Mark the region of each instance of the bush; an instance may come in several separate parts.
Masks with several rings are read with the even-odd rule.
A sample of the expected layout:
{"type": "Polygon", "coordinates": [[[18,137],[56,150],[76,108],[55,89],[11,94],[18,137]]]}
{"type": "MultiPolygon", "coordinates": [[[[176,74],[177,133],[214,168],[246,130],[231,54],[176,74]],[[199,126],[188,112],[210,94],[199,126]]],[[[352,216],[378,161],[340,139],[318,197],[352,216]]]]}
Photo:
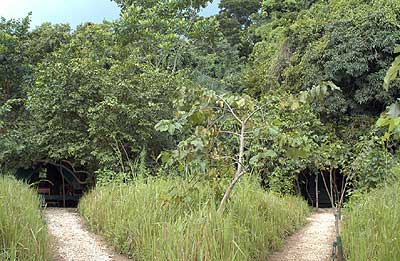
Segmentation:
{"type": "Polygon", "coordinates": [[[368,136],[362,137],[356,146],[356,154],[347,171],[353,179],[353,190],[356,192],[366,192],[371,189],[375,188],[389,179],[392,179],[396,177],[395,169],[399,164],[399,160],[389,152],[380,136],[375,134],[369,134],[368,136]]]}
{"type": "Polygon", "coordinates": [[[400,203],[400,182],[395,182],[390,185],[386,185],[367,194],[361,196],[350,203],[346,210],[346,214],[343,226],[343,231],[344,247],[349,260],[398,260],[400,256],[400,238],[399,234],[400,228],[400,203]]]}
{"type": "Polygon", "coordinates": [[[130,185],[120,185],[112,184],[99,188],[84,196],[79,205],[80,212],[86,220],[91,229],[101,234],[119,250],[137,260],[265,260],[270,253],[281,246],[284,238],[305,223],[305,218],[309,213],[310,209],[304,201],[296,197],[288,196],[282,197],[268,193],[261,189],[257,183],[249,180],[243,180],[237,187],[223,217],[219,216],[217,209],[219,199],[218,194],[205,184],[192,184],[186,181],[178,179],[158,179],[156,180],[142,180],[130,185]]]}
{"type": "Polygon", "coordinates": [[[0,177],[0,260],[49,260],[49,254],[47,250],[48,242],[47,230],[39,212],[40,201],[37,193],[31,189],[25,184],[9,177],[0,177]]]}

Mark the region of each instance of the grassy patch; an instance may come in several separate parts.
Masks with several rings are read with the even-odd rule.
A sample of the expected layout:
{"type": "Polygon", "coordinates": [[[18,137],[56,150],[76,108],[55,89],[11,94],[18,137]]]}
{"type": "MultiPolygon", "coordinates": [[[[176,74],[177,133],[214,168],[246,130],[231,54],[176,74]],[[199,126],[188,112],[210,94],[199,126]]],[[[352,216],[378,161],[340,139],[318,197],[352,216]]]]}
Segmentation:
{"type": "Polygon", "coordinates": [[[204,184],[198,184],[194,187],[183,180],[159,179],[138,182],[132,185],[111,185],[99,188],[84,197],[80,202],[79,209],[91,228],[105,236],[117,249],[135,259],[144,260],[265,260],[271,251],[280,247],[285,236],[293,232],[299,227],[305,223],[305,218],[310,212],[309,208],[304,201],[296,197],[282,197],[265,192],[254,182],[245,180],[237,186],[232,200],[228,205],[227,210],[222,219],[217,213],[216,208],[218,201],[212,189],[204,184]]]}
{"type": "Polygon", "coordinates": [[[47,253],[48,240],[47,231],[39,212],[39,205],[40,201],[37,193],[31,189],[27,185],[12,178],[6,177],[0,177],[0,260],[48,260],[48,251],[47,253]]]}
{"type": "Polygon", "coordinates": [[[399,260],[400,254],[400,183],[398,182],[375,190],[350,203],[349,207],[346,210],[346,217],[343,224],[343,231],[344,247],[348,256],[349,260],[399,260]]]}

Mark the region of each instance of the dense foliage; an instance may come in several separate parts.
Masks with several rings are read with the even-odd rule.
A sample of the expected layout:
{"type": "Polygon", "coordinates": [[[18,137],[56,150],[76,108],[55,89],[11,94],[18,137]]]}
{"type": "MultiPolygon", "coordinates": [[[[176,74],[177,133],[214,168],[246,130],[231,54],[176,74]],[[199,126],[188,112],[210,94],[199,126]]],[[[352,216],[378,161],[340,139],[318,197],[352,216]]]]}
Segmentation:
{"type": "Polygon", "coordinates": [[[381,127],[370,128],[378,115],[397,98],[399,85],[395,62],[385,81],[387,92],[381,89],[386,73],[394,59],[394,47],[400,44],[399,25],[400,4],[396,1],[375,0],[372,4],[363,0],[341,1],[257,1],[225,0],[220,2],[220,13],[214,17],[199,17],[198,10],[210,1],[115,1],[122,7],[120,20],[100,24],[84,23],[73,31],[66,25],[44,24],[29,31],[29,16],[21,20],[0,20],[0,86],[2,94],[0,108],[0,153],[1,169],[12,169],[29,166],[39,160],[68,160],[92,173],[126,173],[143,150],[151,174],[173,173],[179,175],[203,173],[205,177],[224,177],[233,173],[236,161],[238,124],[229,110],[228,105],[242,117],[254,112],[247,127],[244,157],[247,172],[259,173],[268,187],[280,192],[296,192],[297,174],[307,170],[326,169],[328,165],[350,175],[356,188],[362,190],[380,183],[387,174],[383,169],[397,164],[397,139],[380,142],[381,127]],[[304,100],[304,93],[315,98],[304,100]],[[371,173],[371,166],[378,170],[371,173]],[[341,153],[335,152],[339,145],[341,153]]]}
{"type": "Polygon", "coordinates": [[[79,209],[92,229],[102,234],[119,250],[136,260],[265,260],[271,252],[281,246],[284,237],[303,224],[309,211],[307,204],[299,198],[290,196],[280,197],[271,193],[265,193],[259,185],[248,179],[241,183],[235,193],[235,202],[229,206],[222,219],[216,209],[218,201],[212,188],[204,183],[193,184],[180,179],[158,179],[156,180],[138,181],[134,184],[130,185],[113,184],[99,188],[85,196],[80,202],[79,209]]]}
{"type": "Polygon", "coordinates": [[[397,0],[357,1],[347,1],[335,0],[333,1],[317,1],[312,5],[300,4],[306,1],[289,1],[298,2],[298,6],[293,5],[281,9],[267,1],[267,9],[275,19],[271,19],[257,29],[263,40],[256,45],[253,55],[254,61],[251,65],[248,77],[248,88],[251,93],[265,92],[267,89],[283,88],[294,91],[308,89],[322,81],[332,81],[341,88],[342,92],[333,95],[316,106],[316,110],[330,117],[346,114],[379,114],[398,94],[399,82],[393,83],[393,87],[388,95],[382,91],[382,83],[388,68],[393,59],[393,49],[399,44],[400,36],[398,28],[400,4],[397,0]]]}
{"type": "Polygon", "coordinates": [[[323,171],[334,168],[350,178],[353,188],[361,191],[377,185],[390,175],[389,169],[397,164],[398,139],[395,132],[398,105],[393,104],[375,127],[373,123],[398,97],[399,89],[398,68],[395,47],[400,44],[399,23],[400,3],[395,0],[312,1],[308,0],[283,1],[267,0],[263,1],[221,0],[219,14],[212,17],[200,17],[197,12],[210,1],[160,1],[116,1],[121,8],[121,17],[113,22],[81,24],[75,31],[67,25],[44,24],[29,31],[29,16],[20,20],[0,20],[0,161],[2,170],[29,166],[40,160],[54,161],[67,160],[92,173],[111,173],[115,176],[129,172],[136,158],[144,151],[149,174],[202,175],[220,180],[233,174],[237,162],[239,125],[235,115],[241,118],[251,115],[245,127],[243,161],[246,172],[261,175],[264,185],[278,192],[291,193],[298,191],[298,173],[323,171]],[[389,125],[392,133],[385,132],[384,127],[389,125]]]}
{"type": "Polygon", "coordinates": [[[39,212],[40,201],[38,194],[25,184],[9,177],[0,177],[0,260],[48,260],[50,256],[48,249],[49,241],[45,224],[39,212]]]}

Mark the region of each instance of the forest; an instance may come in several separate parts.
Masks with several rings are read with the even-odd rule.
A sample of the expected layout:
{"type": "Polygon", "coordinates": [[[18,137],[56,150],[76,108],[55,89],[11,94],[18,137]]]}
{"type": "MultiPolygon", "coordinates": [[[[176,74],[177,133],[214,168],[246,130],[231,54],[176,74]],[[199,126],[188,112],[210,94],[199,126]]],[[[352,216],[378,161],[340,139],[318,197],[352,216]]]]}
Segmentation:
{"type": "MultiPolygon", "coordinates": [[[[400,239],[396,233],[400,228],[400,157],[400,2],[396,0],[220,0],[218,15],[202,17],[199,13],[211,0],[113,0],[122,9],[118,20],[99,23],[83,23],[74,29],[67,24],[45,23],[35,28],[30,26],[30,15],[16,20],[0,19],[0,175],[0,183],[17,182],[9,178],[20,170],[33,168],[42,162],[57,164],[65,161],[88,174],[87,179],[97,186],[83,196],[78,208],[91,230],[102,235],[121,253],[138,260],[267,260],[269,255],[280,248],[284,239],[305,224],[312,207],[322,206],[324,199],[318,196],[318,186],[324,190],[328,206],[343,211],[343,255],[350,260],[399,260],[400,239]]],[[[16,260],[33,255],[6,236],[7,218],[0,213],[0,259],[16,260]]],[[[0,212],[6,213],[14,206],[3,199],[13,194],[0,184],[0,212]]],[[[46,260],[46,250],[35,248],[35,260],[46,260]]]]}

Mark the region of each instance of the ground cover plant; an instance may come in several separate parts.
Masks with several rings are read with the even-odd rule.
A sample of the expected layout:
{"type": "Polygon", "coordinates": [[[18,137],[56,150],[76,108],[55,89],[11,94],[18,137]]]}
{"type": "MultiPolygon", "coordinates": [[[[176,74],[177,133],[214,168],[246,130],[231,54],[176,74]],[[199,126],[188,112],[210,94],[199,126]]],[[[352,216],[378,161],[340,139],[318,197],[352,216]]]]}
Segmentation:
{"type": "Polygon", "coordinates": [[[265,260],[272,251],[280,247],[285,236],[292,233],[305,223],[306,216],[311,212],[305,201],[297,197],[276,195],[266,192],[254,181],[246,179],[239,184],[234,192],[232,199],[228,204],[226,210],[222,216],[217,210],[221,196],[210,186],[205,183],[193,184],[181,179],[157,179],[139,181],[132,185],[112,184],[97,188],[82,199],[79,206],[79,210],[87,222],[91,229],[103,235],[121,252],[128,255],[136,260],[265,260]]]}
{"type": "Polygon", "coordinates": [[[348,260],[397,260],[400,255],[400,239],[399,235],[400,227],[400,190],[399,188],[400,182],[393,182],[395,183],[385,185],[352,201],[346,209],[345,214],[343,228],[343,237],[345,250],[348,256],[348,260]]]}
{"type": "Polygon", "coordinates": [[[8,177],[0,177],[0,260],[48,260],[49,254],[47,247],[49,243],[46,226],[41,217],[39,209],[40,203],[39,197],[36,192],[31,189],[28,185],[8,177]]]}

